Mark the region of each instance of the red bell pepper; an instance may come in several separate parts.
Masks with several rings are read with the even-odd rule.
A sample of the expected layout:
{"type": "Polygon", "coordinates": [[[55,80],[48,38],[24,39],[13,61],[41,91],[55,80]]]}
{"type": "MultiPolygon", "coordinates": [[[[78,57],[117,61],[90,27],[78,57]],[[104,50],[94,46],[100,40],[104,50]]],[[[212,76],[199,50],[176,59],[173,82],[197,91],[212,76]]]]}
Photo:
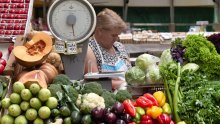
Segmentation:
{"type": "Polygon", "coordinates": [[[143,96],[141,96],[137,99],[136,100],[137,105],[143,108],[150,107],[154,106],[153,105],[153,102],[145,97],[143,96]]]}
{"type": "Polygon", "coordinates": [[[164,113],[164,114],[159,115],[157,118],[158,123],[161,124],[170,124],[171,123],[171,119],[170,116],[164,113]]]}
{"type": "Polygon", "coordinates": [[[153,122],[152,118],[148,115],[144,115],[141,117],[141,121],[140,124],[153,124],[153,122]]]}
{"type": "Polygon", "coordinates": [[[144,93],[146,94],[142,95],[153,102],[153,106],[158,106],[158,103],[156,99],[153,95],[149,93],[144,93]]]}
{"type": "Polygon", "coordinates": [[[132,103],[134,107],[138,107],[138,106],[135,100],[132,100],[132,103]]]}
{"type": "Polygon", "coordinates": [[[174,121],[171,120],[170,124],[175,124],[174,121]]]}
{"type": "Polygon", "coordinates": [[[136,110],[133,104],[132,105],[132,101],[129,99],[125,100],[124,99],[123,103],[126,114],[127,113],[132,116],[132,117],[136,115],[136,110]]]}
{"type": "Polygon", "coordinates": [[[134,122],[129,122],[131,123],[127,123],[130,124],[137,124],[134,122]]]}

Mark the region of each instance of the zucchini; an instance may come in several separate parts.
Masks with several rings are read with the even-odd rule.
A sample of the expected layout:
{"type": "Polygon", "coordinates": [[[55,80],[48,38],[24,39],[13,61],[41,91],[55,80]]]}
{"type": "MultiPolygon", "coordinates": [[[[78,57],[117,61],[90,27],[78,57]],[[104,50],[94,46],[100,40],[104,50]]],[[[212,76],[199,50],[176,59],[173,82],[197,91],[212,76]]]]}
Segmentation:
{"type": "Polygon", "coordinates": [[[71,116],[71,120],[72,124],[79,124],[81,121],[81,117],[82,119],[81,113],[78,111],[72,111],[71,116]]]}

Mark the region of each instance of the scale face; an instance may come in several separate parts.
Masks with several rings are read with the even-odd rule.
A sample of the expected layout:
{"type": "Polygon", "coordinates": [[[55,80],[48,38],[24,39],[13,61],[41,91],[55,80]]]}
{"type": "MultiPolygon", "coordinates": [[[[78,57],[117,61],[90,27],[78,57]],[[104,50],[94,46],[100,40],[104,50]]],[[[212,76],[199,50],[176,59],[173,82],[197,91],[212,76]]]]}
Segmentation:
{"type": "Polygon", "coordinates": [[[95,28],[96,24],[96,14],[91,4],[86,0],[56,0],[50,7],[48,11],[47,20],[48,26],[50,31],[55,38],[55,50],[59,53],[61,53],[61,56],[64,67],[65,74],[72,80],[79,80],[84,78],[84,66],[85,56],[86,56],[89,39],[89,38],[92,34],[95,28]]]}
{"type": "Polygon", "coordinates": [[[96,14],[91,4],[86,0],[56,0],[51,6],[48,12],[47,20],[48,22],[48,26],[51,32],[56,39],[62,41],[76,41],[74,42],[79,43],[83,42],[90,37],[93,32],[95,28],[96,22],[96,14]]]}

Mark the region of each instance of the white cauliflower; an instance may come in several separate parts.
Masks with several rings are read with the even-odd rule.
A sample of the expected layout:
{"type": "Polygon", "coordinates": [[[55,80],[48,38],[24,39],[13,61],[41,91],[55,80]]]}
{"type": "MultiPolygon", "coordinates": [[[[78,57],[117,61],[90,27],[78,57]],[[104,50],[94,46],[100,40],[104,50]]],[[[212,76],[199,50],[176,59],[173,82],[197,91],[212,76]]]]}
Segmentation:
{"type": "Polygon", "coordinates": [[[83,95],[79,94],[77,99],[76,104],[79,108],[81,112],[86,113],[91,113],[92,109],[96,107],[106,108],[105,107],[105,105],[104,98],[94,93],[87,93],[89,94],[85,94],[83,95]]]}

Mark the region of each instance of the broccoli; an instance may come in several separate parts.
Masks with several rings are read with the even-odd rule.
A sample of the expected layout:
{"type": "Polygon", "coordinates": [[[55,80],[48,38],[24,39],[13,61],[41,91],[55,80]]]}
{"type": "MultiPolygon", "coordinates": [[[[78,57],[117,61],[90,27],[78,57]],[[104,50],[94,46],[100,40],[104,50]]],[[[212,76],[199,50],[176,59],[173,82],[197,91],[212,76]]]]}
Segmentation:
{"type": "Polygon", "coordinates": [[[53,80],[53,84],[58,84],[65,85],[69,85],[73,83],[71,82],[69,77],[67,75],[63,74],[60,74],[56,76],[53,80]]]}
{"type": "Polygon", "coordinates": [[[50,84],[48,88],[50,91],[52,96],[56,97],[57,98],[60,105],[63,106],[67,106],[72,110],[77,110],[78,112],[78,108],[76,107],[75,107],[74,103],[75,104],[78,97],[78,93],[76,89],[71,85],[67,85],[55,84],[50,84]]]}
{"type": "Polygon", "coordinates": [[[91,93],[95,93],[99,95],[101,95],[103,91],[101,84],[100,84],[97,82],[87,82],[89,83],[85,83],[84,86],[81,91],[82,94],[91,93]]]}
{"type": "Polygon", "coordinates": [[[73,103],[75,103],[78,97],[78,93],[76,89],[73,88],[75,87],[68,85],[62,85],[62,87],[64,90],[64,91],[68,96],[73,103]]]}
{"type": "Polygon", "coordinates": [[[101,96],[104,98],[105,102],[105,107],[108,108],[106,107],[110,107],[116,102],[115,95],[114,94],[106,90],[103,90],[103,92],[101,96]]]}
{"type": "Polygon", "coordinates": [[[48,88],[50,90],[51,94],[51,96],[53,96],[57,98],[58,98],[57,93],[57,92],[64,93],[64,92],[60,84],[50,84],[48,88]]]}
{"type": "Polygon", "coordinates": [[[116,95],[117,96],[115,96],[117,101],[122,102],[127,99],[131,99],[132,97],[132,95],[126,90],[119,90],[116,95]]]}

